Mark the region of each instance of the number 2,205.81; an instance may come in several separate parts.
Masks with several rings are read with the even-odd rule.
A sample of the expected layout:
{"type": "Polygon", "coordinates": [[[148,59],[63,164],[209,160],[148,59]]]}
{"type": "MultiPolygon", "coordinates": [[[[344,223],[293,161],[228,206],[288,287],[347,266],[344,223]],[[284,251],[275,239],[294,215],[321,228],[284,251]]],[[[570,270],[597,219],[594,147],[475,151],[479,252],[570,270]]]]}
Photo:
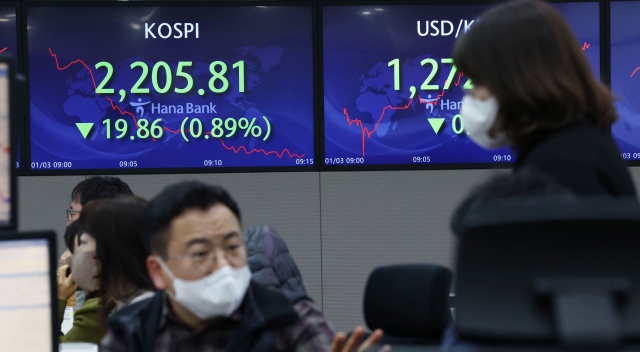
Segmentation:
{"type": "MultiPolygon", "coordinates": [[[[155,63],[151,71],[151,77],[152,85],[156,93],[161,94],[168,93],[172,87],[174,92],[180,94],[189,94],[195,86],[193,76],[187,72],[189,68],[193,66],[193,61],[180,61],[177,66],[175,77],[179,77],[183,80],[184,87],[180,88],[175,84],[171,84],[174,77],[171,66],[167,62],[160,61],[155,63]],[[161,85],[161,77],[164,77],[164,86],[161,85]]],[[[227,63],[220,61],[213,61],[209,67],[211,77],[208,82],[208,87],[212,93],[225,93],[229,87],[229,80],[225,75],[228,70],[227,63]]],[[[130,93],[135,94],[149,94],[151,89],[141,86],[147,79],[149,72],[149,67],[146,62],[136,61],[130,65],[131,70],[140,69],[140,76],[136,83],[130,89],[130,93]]],[[[96,89],[96,94],[114,94],[116,89],[105,87],[109,84],[114,72],[113,65],[103,60],[95,65],[96,70],[103,68],[107,69],[106,75],[96,89]]],[[[231,66],[238,71],[238,92],[245,92],[245,68],[244,61],[238,61],[231,66]]],[[[127,90],[121,89],[121,101],[123,100],[127,90]]]]}

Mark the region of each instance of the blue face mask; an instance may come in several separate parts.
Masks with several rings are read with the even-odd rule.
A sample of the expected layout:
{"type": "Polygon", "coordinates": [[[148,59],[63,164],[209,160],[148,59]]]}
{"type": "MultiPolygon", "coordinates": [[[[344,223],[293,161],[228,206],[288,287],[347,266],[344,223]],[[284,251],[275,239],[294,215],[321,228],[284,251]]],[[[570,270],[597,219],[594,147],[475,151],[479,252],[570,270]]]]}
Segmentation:
{"type": "Polygon", "coordinates": [[[78,290],[77,292],[76,290],[76,310],[82,307],[86,301],[86,292],[82,290],[78,290]]]}

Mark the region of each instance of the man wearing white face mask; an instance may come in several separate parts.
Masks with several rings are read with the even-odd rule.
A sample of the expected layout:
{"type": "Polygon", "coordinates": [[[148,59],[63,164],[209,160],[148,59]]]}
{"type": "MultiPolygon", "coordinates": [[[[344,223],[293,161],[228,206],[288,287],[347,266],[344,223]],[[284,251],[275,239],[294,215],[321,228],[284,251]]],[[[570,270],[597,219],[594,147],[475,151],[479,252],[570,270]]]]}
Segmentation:
{"type": "Polygon", "coordinates": [[[224,189],[197,182],[185,182],[168,187],[150,203],[143,216],[146,226],[143,232],[143,242],[149,246],[150,255],[147,260],[149,274],[159,292],[151,299],[123,308],[109,319],[109,331],[101,343],[101,351],[157,352],[172,351],[320,351],[353,352],[366,348],[380,340],[383,332],[375,331],[368,340],[361,344],[364,332],[358,328],[346,346],[344,333],[334,338],[334,331],[310,299],[292,304],[282,293],[267,289],[252,281],[240,225],[240,212],[236,203],[224,189]]]}

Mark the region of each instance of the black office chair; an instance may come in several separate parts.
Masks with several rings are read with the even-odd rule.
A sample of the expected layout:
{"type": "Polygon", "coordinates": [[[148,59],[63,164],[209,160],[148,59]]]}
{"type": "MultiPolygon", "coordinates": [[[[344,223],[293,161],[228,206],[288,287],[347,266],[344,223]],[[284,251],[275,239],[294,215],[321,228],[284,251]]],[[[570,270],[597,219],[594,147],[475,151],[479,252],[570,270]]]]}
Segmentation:
{"type": "Polygon", "coordinates": [[[380,328],[385,333],[381,344],[402,345],[432,345],[440,343],[444,329],[451,321],[448,299],[453,277],[452,270],[442,266],[427,264],[407,264],[378,267],[370,275],[366,285],[364,296],[364,315],[367,326],[372,330],[380,328]]]}
{"type": "Polygon", "coordinates": [[[623,200],[589,197],[570,202],[551,200],[497,202],[484,205],[466,215],[460,227],[456,274],[456,332],[463,340],[499,344],[521,344],[539,343],[576,348],[614,348],[622,342],[640,341],[640,206],[635,199],[623,200]]]}

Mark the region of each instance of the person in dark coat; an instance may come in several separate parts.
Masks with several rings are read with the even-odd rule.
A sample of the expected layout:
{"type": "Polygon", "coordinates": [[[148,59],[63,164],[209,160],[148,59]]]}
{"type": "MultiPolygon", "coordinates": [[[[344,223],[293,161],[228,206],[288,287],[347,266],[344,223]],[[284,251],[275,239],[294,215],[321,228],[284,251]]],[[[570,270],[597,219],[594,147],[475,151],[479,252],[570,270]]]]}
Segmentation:
{"type": "Polygon", "coordinates": [[[290,253],[286,244],[274,228],[266,225],[260,225],[243,229],[243,233],[247,254],[247,261],[252,273],[252,279],[267,288],[278,291],[285,295],[294,304],[301,300],[311,300],[307,293],[302,280],[302,276],[290,253]]]}
{"type": "Polygon", "coordinates": [[[612,93],[593,76],[589,63],[574,35],[559,11],[552,5],[539,0],[515,0],[493,8],[485,13],[456,43],[453,54],[454,63],[473,83],[473,87],[463,99],[461,113],[467,135],[477,144],[488,149],[509,146],[517,156],[514,173],[526,168],[537,169],[574,193],[582,195],[608,194],[614,196],[636,196],[635,187],[627,167],[611,135],[611,124],[617,120],[612,93]]]}

